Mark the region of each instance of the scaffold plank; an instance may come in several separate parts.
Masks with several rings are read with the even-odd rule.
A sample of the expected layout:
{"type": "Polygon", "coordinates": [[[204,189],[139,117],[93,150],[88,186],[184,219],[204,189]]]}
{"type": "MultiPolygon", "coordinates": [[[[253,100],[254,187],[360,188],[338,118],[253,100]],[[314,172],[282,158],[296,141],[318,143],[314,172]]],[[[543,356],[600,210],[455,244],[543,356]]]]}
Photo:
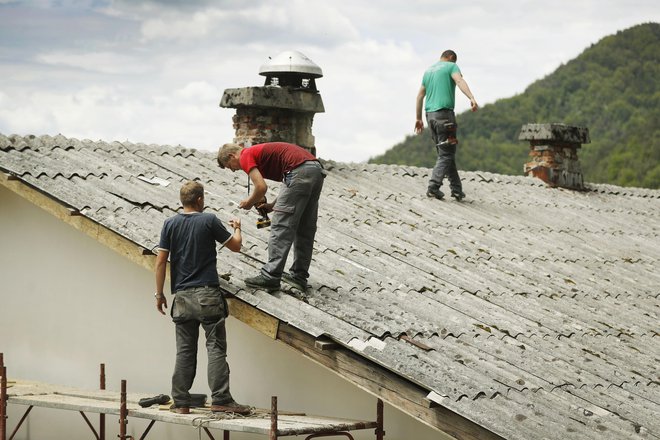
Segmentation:
{"type": "MultiPolygon", "coordinates": [[[[121,397],[119,392],[103,390],[86,390],[31,381],[15,380],[7,390],[8,404],[14,404],[93,413],[119,415],[121,397]]],[[[209,408],[193,408],[190,414],[177,414],[156,406],[141,408],[137,403],[145,394],[127,393],[127,402],[128,418],[137,418],[195,427],[237,432],[244,432],[269,435],[271,428],[271,413],[265,409],[256,409],[253,415],[247,416],[211,412],[209,408]]],[[[368,429],[377,427],[376,421],[365,421],[300,414],[285,414],[278,415],[277,436],[283,436],[368,429]]]]}

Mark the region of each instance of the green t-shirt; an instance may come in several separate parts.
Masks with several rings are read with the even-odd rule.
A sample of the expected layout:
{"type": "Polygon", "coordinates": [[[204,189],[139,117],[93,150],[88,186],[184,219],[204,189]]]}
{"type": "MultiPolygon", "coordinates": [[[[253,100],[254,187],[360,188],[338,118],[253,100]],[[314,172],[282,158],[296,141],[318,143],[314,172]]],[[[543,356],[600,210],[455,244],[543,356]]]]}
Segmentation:
{"type": "Polygon", "coordinates": [[[422,84],[426,88],[425,105],[425,112],[431,112],[443,109],[454,109],[455,103],[455,88],[456,84],[451,75],[456,72],[460,73],[460,69],[455,63],[446,61],[439,61],[426,70],[423,77],[422,84]]]}

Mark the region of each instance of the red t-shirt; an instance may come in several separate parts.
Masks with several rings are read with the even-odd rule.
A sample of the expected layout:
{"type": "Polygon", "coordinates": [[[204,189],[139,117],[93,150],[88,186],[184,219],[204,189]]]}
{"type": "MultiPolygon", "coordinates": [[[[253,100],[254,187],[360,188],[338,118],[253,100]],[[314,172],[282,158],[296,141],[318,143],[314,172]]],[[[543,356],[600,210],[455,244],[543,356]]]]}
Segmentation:
{"type": "Polygon", "coordinates": [[[271,142],[269,143],[257,144],[241,150],[240,159],[241,168],[248,174],[255,166],[266,180],[282,181],[286,173],[292,170],[304,162],[311,160],[318,160],[310,152],[297,145],[283,142],[271,142]]]}

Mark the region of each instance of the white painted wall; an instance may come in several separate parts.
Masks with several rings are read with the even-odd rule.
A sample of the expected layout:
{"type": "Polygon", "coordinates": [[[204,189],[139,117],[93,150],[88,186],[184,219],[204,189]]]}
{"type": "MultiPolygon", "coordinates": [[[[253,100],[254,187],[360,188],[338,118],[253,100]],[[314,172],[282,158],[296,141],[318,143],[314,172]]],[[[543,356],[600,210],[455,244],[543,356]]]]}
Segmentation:
{"type": "MultiPolygon", "coordinates": [[[[153,274],[131,262],[0,185],[0,352],[4,353],[9,377],[34,380],[91,389],[98,389],[99,363],[106,363],[107,389],[119,390],[121,379],[127,379],[128,392],[162,393],[170,395],[170,380],[174,359],[174,328],[169,318],[161,315],[155,310],[153,274]]],[[[228,319],[228,345],[232,392],[237,401],[263,408],[270,408],[270,396],[278,395],[280,409],[348,418],[375,420],[376,399],[311,361],[304,358],[292,349],[261,334],[233,318],[228,319]]],[[[91,432],[77,412],[40,408],[34,408],[15,440],[65,438],[72,440],[92,438],[91,432]]],[[[442,439],[443,435],[385,404],[386,440],[419,440],[442,439]]],[[[146,438],[161,439],[198,439],[198,432],[193,428],[157,423],[146,438]]],[[[206,383],[205,348],[200,344],[199,366],[193,392],[209,394],[206,383]]],[[[8,430],[10,434],[26,407],[12,404],[9,408],[8,430]]],[[[128,425],[129,433],[139,439],[147,422],[131,418],[128,425]]],[[[118,427],[117,416],[107,416],[107,439],[116,438],[118,427]]],[[[262,439],[266,436],[231,433],[232,440],[262,439]]],[[[375,438],[372,430],[352,432],[356,440],[375,438]]],[[[227,250],[220,258],[233,258],[227,250]]],[[[91,419],[96,423],[97,415],[91,413],[91,419]]],[[[216,438],[221,438],[221,431],[215,431],[216,438]]]]}

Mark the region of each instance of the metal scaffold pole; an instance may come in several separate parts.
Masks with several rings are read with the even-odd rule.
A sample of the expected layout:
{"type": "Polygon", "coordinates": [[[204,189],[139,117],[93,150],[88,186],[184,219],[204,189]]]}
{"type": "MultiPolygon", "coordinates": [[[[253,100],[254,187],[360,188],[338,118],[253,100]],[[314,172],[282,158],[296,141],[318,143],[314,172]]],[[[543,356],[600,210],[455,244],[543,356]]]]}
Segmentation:
{"type": "MultiPolygon", "coordinates": [[[[105,414],[101,413],[99,416],[99,440],[105,440],[105,414]]],[[[100,366],[100,390],[106,390],[105,379],[105,364],[101,363],[100,366]]]]}
{"type": "Polygon", "coordinates": [[[278,431],[278,419],[277,400],[277,396],[271,396],[271,422],[270,427],[269,440],[277,440],[278,436],[277,429],[278,431]]]}
{"type": "Polygon", "coordinates": [[[6,412],[7,394],[6,368],[4,365],[4,360],[3,353],[0,353],[0,376],[1,374],[0,383],[0,440],[6,440],[6,424],[7,416],[6,412]]]}
{"type": "Polygon", "coordinates": [[[119,440],[127,440],[126,432],[127,416],[127,408],[126,385],[126,379],[121,381],[120,406],[120,416],[119,423],[120,427],[119,440]]]}

